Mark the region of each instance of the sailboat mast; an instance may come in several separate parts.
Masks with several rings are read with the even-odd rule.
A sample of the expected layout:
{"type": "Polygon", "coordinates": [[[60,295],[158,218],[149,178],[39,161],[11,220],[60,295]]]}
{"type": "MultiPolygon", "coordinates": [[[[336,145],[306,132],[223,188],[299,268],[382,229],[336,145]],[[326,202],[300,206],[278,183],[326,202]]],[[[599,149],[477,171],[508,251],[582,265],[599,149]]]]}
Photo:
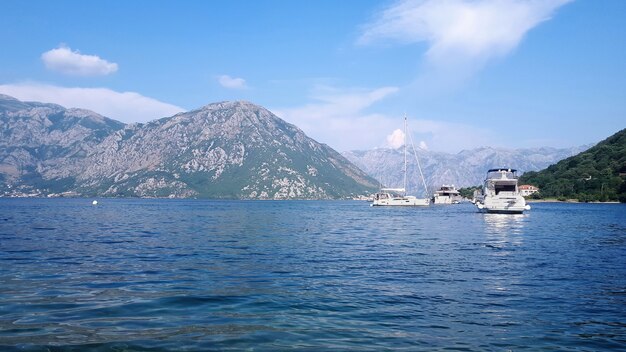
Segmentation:
{"type": "Polygon", "coordinates": [[[404,191],[406,194],[407,186],[407,117],[405,112],[404,117],[404,176],[403,185],[404,191]]]}

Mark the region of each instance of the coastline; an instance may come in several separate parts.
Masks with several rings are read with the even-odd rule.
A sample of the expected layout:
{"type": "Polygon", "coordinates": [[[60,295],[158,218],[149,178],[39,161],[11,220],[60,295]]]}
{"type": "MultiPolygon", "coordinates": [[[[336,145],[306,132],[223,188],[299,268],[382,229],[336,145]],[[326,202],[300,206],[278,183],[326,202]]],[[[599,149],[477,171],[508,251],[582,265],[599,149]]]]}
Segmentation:
{"type": "Polygon", "coordinates": [[[576,199],[559,200],[557,199],[527,199],[526,202],[529,203],[577,203],[598,204],[622,204],[618,201],[612,201],[602,202],[598,201],[588,202],[582,202],[576,199]]]}

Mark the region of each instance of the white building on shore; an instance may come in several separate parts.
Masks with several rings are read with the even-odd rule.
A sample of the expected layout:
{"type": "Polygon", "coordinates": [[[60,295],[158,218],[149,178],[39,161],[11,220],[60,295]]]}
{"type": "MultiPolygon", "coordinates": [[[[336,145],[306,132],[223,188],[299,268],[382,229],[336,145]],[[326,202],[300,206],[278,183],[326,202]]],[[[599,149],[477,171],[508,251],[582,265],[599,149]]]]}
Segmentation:
{"type": "Polygon", "coordinates": [[[540,190],[536,187],[531,185],[520,185],[519,188],[520,195],[521,195],[524,197],[529,196],[539,191],[540,190]]]}

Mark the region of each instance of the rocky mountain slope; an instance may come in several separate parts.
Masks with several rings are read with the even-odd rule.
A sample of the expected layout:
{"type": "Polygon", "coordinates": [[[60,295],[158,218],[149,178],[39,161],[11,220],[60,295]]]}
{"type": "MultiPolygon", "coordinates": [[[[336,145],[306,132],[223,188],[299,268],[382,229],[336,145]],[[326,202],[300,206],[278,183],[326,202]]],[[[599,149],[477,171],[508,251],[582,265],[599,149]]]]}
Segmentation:
{"type": "Polygon", "coordinates": [[[344,197],[374,190],[378,183],[332,149],[311,139],[296,127],[280,119],[264,108],[245,102],[226,102],[213,104],[191,111],[143,124],[124,124],[85,110],[65,109],[59,105],[21,102],[6,96],[0,96],[0,194],[13,195],[43,195],[67,192],[82,195],[161,197],[196,197],[262,199],[326,199],[344,197]]]}
{"type": "MultiPolygon", "coordinates": [[[[528,149],[508,149],[484,147],[471,150],[464,150],[456,154],[429,151],[418,149],[417,153],[427,185],[430,193],[444,184],[452,184],[458,187],[465,187],[482,184],[487,170],[496,167],[508,167],[517,169],[521,172],[539,170],[588,148],[582,147],[560,149],[547,147],[528,149]]],[[[382,148],[366,151],[353,151],[341,153],[348,159],[373,177],[380,180],[384,185],[392,187],[401,187],[403,180],[403,167],[404,161],[403,148],[395,149],[382,148]]],[[[410,193],[420,195],[424,193],[416,161],[411,147],[408,147],[408,183],[407,187],[410,193]]]]}

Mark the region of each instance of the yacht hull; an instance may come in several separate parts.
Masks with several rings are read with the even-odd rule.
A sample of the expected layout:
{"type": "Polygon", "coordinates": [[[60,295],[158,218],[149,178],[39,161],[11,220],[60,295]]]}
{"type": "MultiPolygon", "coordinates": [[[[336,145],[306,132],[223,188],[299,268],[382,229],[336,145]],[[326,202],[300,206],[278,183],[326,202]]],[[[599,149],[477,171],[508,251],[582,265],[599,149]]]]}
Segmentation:
{"type": "Polygon", "coordinates": [[[526,204],[525,200],[522,196],[514,197],[502,197],[494,196],[492,197],[484,197],[483,200],[476,203],[477,206],[480,211],[488,213],[511,214],[522,214],[525,210],[529,210],[530,206],[526,204]]]}
{"type": "Polygon", "coordinates": [[[370,206],[429,206],[430,202],[429,199],[411,198],[393,198],[391,199],[387,199],[375,200],[370,206]]]}
{"type": "Polygon", "coordinates": [[[444,196],[435,196],[434,199],[433,204],[444,204],[448,205],[453,204],[458,204],[460,201],[456,198],[453,199],[452,197],[444,196]]]}
{"type": "Polygon", "coordinates": [[[493,214],[523,214],[523,210],[515,211],[517,210],[487,210],[486,213],[493,214]]]}

